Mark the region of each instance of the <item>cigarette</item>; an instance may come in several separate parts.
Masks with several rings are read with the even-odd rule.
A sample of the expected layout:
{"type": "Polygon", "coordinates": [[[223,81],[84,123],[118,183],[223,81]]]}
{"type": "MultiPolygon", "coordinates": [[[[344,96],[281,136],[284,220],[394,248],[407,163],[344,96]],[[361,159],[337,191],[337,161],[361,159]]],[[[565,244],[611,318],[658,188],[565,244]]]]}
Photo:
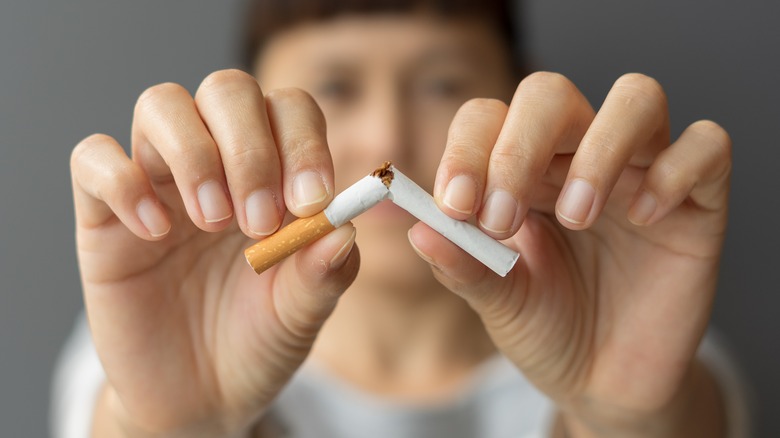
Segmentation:
{"type": "Polygon", "coordinates": [[[321,212],[311,217],[297,219],[274,234],[246,249],[245,255],[250,265],[259,274],[308,244],[318,239],[361,214],[383,200],[388,199],[414,216],[438,232],[498,274],[504,277],[512,269],[519,257],[518,253],[500,243],[469,223],[453,219],[440,211],[432,196],[393,166],[389,161],[342,192],[321,212]]]}
{"type": "Polygon", "coordinates": [[[375,205],[389,197],[388,187],[383,183],[382,178],[372,174],[363,178],[337,195],[323,211],[311,217],[297,219],[270,236],[246,249],[245,256],[249,264],[259,274],[310,243],[315,241],[361,214],[375,205]]]}
{"type": "Polygon", "coordinates": [[[470,223],[451,218],[439,209],[431,195],[397,169],[393,169],[395,174],[392,183],[389,189],[392,202],[405,210],[452,242],[499,275],[503,277],[513,268],[519,257],[518,253],[495,240],[470,223]]]}

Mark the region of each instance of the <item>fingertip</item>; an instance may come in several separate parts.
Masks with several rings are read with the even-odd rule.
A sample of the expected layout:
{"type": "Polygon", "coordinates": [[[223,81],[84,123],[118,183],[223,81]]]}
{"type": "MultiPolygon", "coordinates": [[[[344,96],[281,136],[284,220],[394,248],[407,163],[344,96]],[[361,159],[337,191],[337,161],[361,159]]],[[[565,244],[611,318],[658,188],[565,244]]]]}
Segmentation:
{"type": "Polygon", "coordinates": [[[280,212],[278,198],[272,190],[268,189],[258,189],[251,193],[246,199],[244,203],[245,227],[244,232],[248,237],[256,239],[261,239],[274,233],[280,226],[283,218],[280,212]]]}
{"type": "Polygon", "coordinates": [[[337,251],[331,257],[328,264],[328,269],[332,271],[340,269],[344,266],[350,255],[354,246],[356,235],[356,229],[350,222],[339,229],[341,236],[337,236],[340,241],[339,243],[343,242],[337,251]],[[347,237],[344,241],[343,235],[348,233],[347,237]]]}
{"type": "Polygon", "coordinates": [[[356,230],[353,224],[348,222],[315,242],[302,252],[303,266],[310,268],[315,267],[314,271],[319,275],[328,275],[332,273],[340,271],[348,262],[355,246],[356,230]]]}
{"type": "Polygon", "coordinates": [[[645,226],[651,224],[655,213],[658,209],[658,203],[656,199],[652,194],[645,190],[642,190],[635,198],[627,214],[628,220],[635,225],[640,226],[645,226]]]}
{"type": "Polygon", "coordinates": [[[292,181],[291,194],[292,195],[288,206],[293,214],[299,217],[305,217],[310,216],[322,210],[328,203],[332,197],[332,190],[326,182],[322,174],[315,170],[307,170],[296,175],[292,181]]]}
{"type": "Polygon", "coordinates": [[[148,240],[161,240],[168,234],[171,228],[171,223],[164,209],[157,200],[147,196],[137,203],[136,212],[138,218],[145,229],[146,233],[138,236],[148,240]]]}
{"type": "Polygon", "coordinates": [[[557,203],[555,211],[558,219],[561,224],[567,228],[574,230],[580,230],[588,227],[594,214],[594,207],[596,196],[596,191],[592,184],[583,178],[577,178],[570,181],[564,188],[562,194],[557,203]]]}
{"type": "Polygon", "coordinates": [[[495,239],[502,240],[510,237],[518,231],[521,225],[525,212],[524,208],[510,192],[500,189],[494,191],[488,195],[486,199],[479,216],[479,225],[482,230],[495,239]]]}
{"type": "Polygon", "coordinates": [[[474,282],[484,277],[486,273],[492,271],[456,245],[424,223],[418,222],[408,232],[408,239],[414,250],[423,260],[430,264],[437,273],[448,279],[438,278],[449,287],[453,287],[452,281],[465,284],[474,282]]]}
{"type": "Polygon", "coordinates": [[[419,229],[423,227],[422,222],[420,222],[409,229],[407,233],[407,237],[412,248],[419,257],[426,262],[435,268],[437,266],[432,257],[425,253],[425,252],[421,247],[424,242],[419,239],[418,234],[420,234],[419,229]]]}
{"type": "Polygon", "coordinates": [[[477,185],[473,177],[464,174],[453,176],[443,189],[440,200],[440,205],[449,216],[459,220],[464,220],[469,218],[474,212],[477,199],[477,185]]]}
{"type": "Polygon", "coordinates": [[[215,180],[210,180],[201,184],[197,189],[197,199],[200,209],[201,218],[204,226],[200,227],[205,231],[220,231],[228,224],[234,213],[229,193],[225,188],[223,184],[215,180]]]}

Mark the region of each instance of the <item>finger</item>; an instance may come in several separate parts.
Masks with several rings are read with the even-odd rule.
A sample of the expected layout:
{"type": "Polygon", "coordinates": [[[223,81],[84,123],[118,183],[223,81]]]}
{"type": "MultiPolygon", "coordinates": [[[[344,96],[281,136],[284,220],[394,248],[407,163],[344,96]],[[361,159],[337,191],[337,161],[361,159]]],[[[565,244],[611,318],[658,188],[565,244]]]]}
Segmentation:
{"type": "Polygon", "coordinates": [[[262,91],[254,77],[238,70],[224,70],[209,75],[200,86],[195,96],[195,101],[201,116],[216,143],[223,166],[239,225],[246,235],[259,239],[274,232],[281,223],[284,213],[282,201],[280,161],[269,123],[262,91]]]}
{"type": "Polygon", "coordinates": [[[654,79],[638,74],[627,74],[617,80],[581,142],[572,162],[567,179],[556,206],[556,212],[559,222],[570,229],[583,229],[588,227],[600,213],[619,176],[633,155],[641,149],[653,150],[658,149],[660,144],[668,145],[668,117],[665,93],[661,87],[654,79]]]}
{"type": "Polygon", "coordinates": [[[555,153],[570,153],[576,148],[593,118],[593,110],[587,100],[569,80],[559,74],[540,72],[525,78],[519,85],[496,143],[490,155],[485,191],[486,197],[479,215],[480,226],[495,238],[507,238],[517,232],[530,206],[537,187],[555,153]]]}
{"type": "Polygon", "coordinates": [[[136,105],[133,123],[133,156],[149,175],[153,184],[168,184],[173,180],[188,214],[194,224],[205,231],[219,231],[229,224],[233,210],[218,149],[187,90],[176,84],[167,83],[148,88],[140,97],[136,105]]]}
{"type": "Polygon", "coordinates": [[[688,198],[699,208],[712,211],[722,210],[726,206],[728,198],[728,187],[731,170],[731,139],[723,128],[711,121],[698,121],[687,128],[674,144],[659,155],[653,165],[649,168],[628,212],[628,219],[636,225],[649,225],[659,221],[688,198]]]}
{"type": "Polygon", "coordinates": [[[451,217],[462,220],[466,219],[473,215],[481,204],[490,153],[496,141],[507,114],[508,106],[497,99],[472,99],[460,107],[451,124],[446,145],[437,174],[434,187],[434,196],[440,208],[451,217]]]}
{"type": "Polygon", "coordinates": [[[433,274],[439,282],[450,290],[466,300],[472,308],[482,316],[505,314],[517,314],[511,310],[516,306],[508,301],[523,295],[506,293],[515,288],[511,285],[520,277],[516,274],[524,269],[523,260],[519,260],[513,269],[506,278],[502,278],[422,222],[418,222],[408,232],[409,241],[418,255],[432,266],[433,274]]]}
{"type": "Polygon", "coordinates": [[[130,231],[142,239],[151,240],[159,240],[167,234],[171,227],[170,221],[145,174],[138,164],[130,160],[116,140],[106,135],[96,134],[85,139],[74,148],[70,159],[77,225],[81,228],[94,228],[107,223],[114,217],[118,218],[130,231]]]}
{"type": "Polygon", "coordinates": [[[359,264],[359,256],[354,248],[356,231],[353,225],[348,223],[330,233],[282,262],[275,273],[273,297],[279,320],[288,333],[298,340],[311,340],[332,311],[341,295],[356,277],[359,264]]]}
{"type": "Polygon", "coordinates": [[[426,224],[419,222],[408,231],[408,238],[411,245],[417,254],[434,268],[434,273],[456,273],[455,281],[459,280],[470,283],[474,281],[478,281],[490,276],[490,269],[472,257],[462,249],[436,232],[426,224]]]}
{"type": "Polygon", "coordinates": [[[267,109],[272,131],[278,148],[282,167],[284,199],[288,210],[298,217],[310,216],[322,210],[332,199],[334,188],[333,166],[330,152],[327,145],[324,116],[312,97],[300,89],[290,88],[273,91],[266,96],[267,109]]]}

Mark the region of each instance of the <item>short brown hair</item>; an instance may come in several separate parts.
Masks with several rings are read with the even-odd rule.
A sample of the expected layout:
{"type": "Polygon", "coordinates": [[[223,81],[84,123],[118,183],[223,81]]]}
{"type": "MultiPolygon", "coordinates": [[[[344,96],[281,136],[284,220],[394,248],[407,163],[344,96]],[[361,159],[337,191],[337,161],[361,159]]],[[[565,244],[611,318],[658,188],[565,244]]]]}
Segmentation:
{"type": "Polygon", "coordinates": [[[244,26],[239,55],[242,67],[250,71],[257,56],[264,44],[274,33],[306,21],[324,20],[348,13],[365,14],[394,12],[403,13],[418,11],[429,11],[445,17],[463,17],[487,20],[506,43],[517,73],[526,68],[524,52],[521,45],[522,39],[520,34],[518,1],[506,0],[246,0],[244,26]]]}

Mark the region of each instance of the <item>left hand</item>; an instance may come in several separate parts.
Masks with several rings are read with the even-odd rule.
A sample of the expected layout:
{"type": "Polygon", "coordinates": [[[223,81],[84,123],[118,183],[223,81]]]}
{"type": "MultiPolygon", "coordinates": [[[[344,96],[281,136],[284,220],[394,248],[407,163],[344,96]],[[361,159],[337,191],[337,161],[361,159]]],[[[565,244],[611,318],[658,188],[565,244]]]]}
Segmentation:
{"type": "Polygon", "coordinates": [[[693,122],[671,146],[666,95],[657,81],[637,73],[618,78],[597,114],[570,80],[553,73],[535,73],[521,81],[510,105],[494,100],[476,99],[463,105],[453,121],[444,155],[438,171],[434,193],[441,209],[456,219],[476,218],[484,231],[521,253],[519,263],[506,278],[500,278],[425,225],[417,224],[409,235],[414,247],[437,268],[433,271],[441,283],[464,298],[479,313],[497,347],[541,390],[553,399],[564,412],[606,424],[616,418],[642,420],[666,411],[681,397],[694,362],[694,355],[709,320],[725,231],[731,162],[729,135],[712,121],[693,122]]]}

